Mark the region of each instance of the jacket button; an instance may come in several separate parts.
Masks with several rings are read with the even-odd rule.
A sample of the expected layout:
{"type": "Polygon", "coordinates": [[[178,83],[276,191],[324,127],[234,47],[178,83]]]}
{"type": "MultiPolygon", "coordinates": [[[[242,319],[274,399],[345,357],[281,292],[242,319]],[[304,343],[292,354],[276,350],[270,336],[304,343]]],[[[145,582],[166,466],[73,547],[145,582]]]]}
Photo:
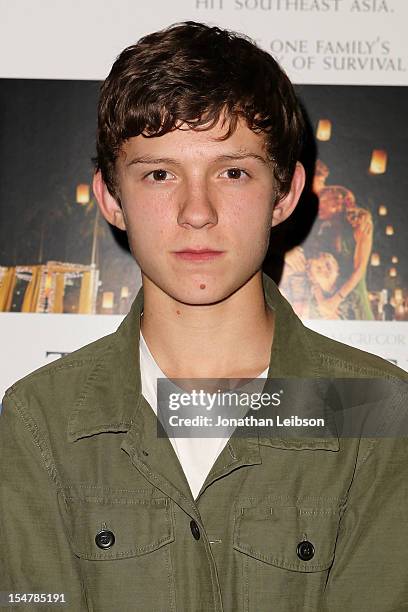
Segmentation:
{"type": "Polygon", "coordinates": [[[315,551],[314,547],[312,543],[306,540],[300,542],[297,547],[297,555],[300,559],[304,561],[308,561],[314,557],[315,551]]]}
{"type": "Polygon", "coordinates": [[[191,520],[190,522],[190,526],[193,537],[197,540],[200,538],[200,530],[197,524],[194,520],[191,520]]]}
{"type": "Polygon", "coordinates": [[[109,530],[102,530],[96,534],[95,539],[96,544],[99,548],[104,549],[110,548],[110,547],[114,545],[115,541],[115,537],[113,532],[109,530]]]}

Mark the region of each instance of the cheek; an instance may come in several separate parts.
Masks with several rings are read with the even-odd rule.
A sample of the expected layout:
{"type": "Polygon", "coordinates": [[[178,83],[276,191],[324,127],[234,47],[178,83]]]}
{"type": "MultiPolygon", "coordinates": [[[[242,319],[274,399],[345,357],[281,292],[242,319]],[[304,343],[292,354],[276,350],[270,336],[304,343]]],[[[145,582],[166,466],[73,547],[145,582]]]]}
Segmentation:
{"type": "Polygon", "coordinates": [[[264,204],[265,200],[265,195],[263,200],[255,197],[250,200],[246,200],[238,204],[230,210],[228,222],[229,226],[235,228],[236,235],[240,237],[244,243],[249,242],[248,238],[252,238],[252,241],[263,243],[268,237],[270,232],[272,221],[272,205],[264,204]]]}
{"type": "Polygon", "coordinates": [[[127,225],[127,229],[129,236],[140,243],[149,243],[153,237],[156,239],[160,236],[164,237],[168,232],[171,222],[171,218],[169,208],[165,206],[158,206],[151,202],[139,202],[127,207],[127,213],[126,217],[127,225]]]}

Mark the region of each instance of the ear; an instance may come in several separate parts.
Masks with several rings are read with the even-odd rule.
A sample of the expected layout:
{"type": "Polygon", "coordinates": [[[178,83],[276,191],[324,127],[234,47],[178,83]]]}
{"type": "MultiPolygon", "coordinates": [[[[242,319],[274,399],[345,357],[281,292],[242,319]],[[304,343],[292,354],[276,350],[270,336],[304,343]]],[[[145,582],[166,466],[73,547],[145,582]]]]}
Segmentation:
{"type": "Polygon", "coordinates": [[[110,193],[103,179],[100,171],[97,171],[93,177],[93,191],[101,212],[105,219],[111,224],[122,230],[126,231],[126,227],[124,218],[123,211],[116,199],[110,193]]]}
{"type": "Polygon", "coordinates": [[[287,219],[293,212],[298,202],[304,187],[306,175],[303,165],[299,162],[297,162],[293,176],[289,193],[276,203],[272,215],[272,227],[277,225],[287,219]]]}

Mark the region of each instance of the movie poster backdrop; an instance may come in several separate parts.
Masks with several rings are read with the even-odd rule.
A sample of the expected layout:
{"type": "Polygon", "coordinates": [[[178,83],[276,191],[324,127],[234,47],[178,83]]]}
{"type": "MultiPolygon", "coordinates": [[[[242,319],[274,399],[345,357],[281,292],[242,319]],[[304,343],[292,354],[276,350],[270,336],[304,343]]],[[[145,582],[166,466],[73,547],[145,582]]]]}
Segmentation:
{"type": "MultiPolygon", "coordinates": [[[[120,24],[113,25],[117,42],[110,55],[105,49],[105,72],[96,62],[92,78],[80,72],[82,56],[88,69],[95,52],[83,41],[77,67],[68,61],[57,69],[45,52],[39,65],[22,64],[13,56],[14,68],[2,59],[0,87],[0,328],[7,357],[1,370],[0,391],[30,371],[116,329],[141,286],[140,270],[130,254],[125,234],[109,226],[100,214],[91,189],[95,143],[96,109],[100,83],[119,50],[146,32],[188,18],[229,27],[247,34],[268,50],[280,61],[294,82],[307,119],[308,135],[303,156],[308,173],[308,187],[293,218],[271,235],[271,245],[264,268],[277,282],[299,316],[312,328],[347,343],[378,354],[408,370],[408,214],[408,209],[407,44],[402,39],[403,16],[408,17],[407,5],[402,2],[246,0],[197,2],[184,3],[185,13],[152,23],[151,18],[134,30],[131,39],[127,28],[121,37],[120,24]],[[354,37],[350,25],[363,19],[366,34],[354,37]],[[338,23],[349,24],[340,38],[338,23]],[[393,23],[394,39],[390,38],[389,25],[393,23]]],[[[11,29],[17,27],[18,9],[26,3],[17,0],[10,18],[11,29]]],[[[57,18],[55,8],[41,28],[54,28],[57,18]]],[[[140,13],[141,7],[122,2],[132,16],[140,13]]],[[[76,23],[67,2],[65,12],[76,23]]],[[[112,3],[112,11],[122,3],[112,3]]]]}

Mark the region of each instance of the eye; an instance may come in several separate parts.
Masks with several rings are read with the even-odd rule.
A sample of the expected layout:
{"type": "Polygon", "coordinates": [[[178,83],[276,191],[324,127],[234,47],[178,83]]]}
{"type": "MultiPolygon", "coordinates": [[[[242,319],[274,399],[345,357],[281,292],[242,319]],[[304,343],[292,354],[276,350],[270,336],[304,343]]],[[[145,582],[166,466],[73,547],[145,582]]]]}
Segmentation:
{"type": "Polygon", "coordinates": [[[152,182],[165,182],[166,176],[170,174],[169,172],[163,169],[156,169],[147,174],[144,178],[146,178],[152,176],[153,180],[152,182]]]}
{"type": "Polygon", "coordinates": [[[222,173],[223,175],[226,171],[229,174],[228,178],[235,180],[240,180],[238,179],[242,178],[242,174],[244,174],[248,177],[249,177],[249,173],[244,170],[239,168],[228,168],[227,170],[222,173]]]}

